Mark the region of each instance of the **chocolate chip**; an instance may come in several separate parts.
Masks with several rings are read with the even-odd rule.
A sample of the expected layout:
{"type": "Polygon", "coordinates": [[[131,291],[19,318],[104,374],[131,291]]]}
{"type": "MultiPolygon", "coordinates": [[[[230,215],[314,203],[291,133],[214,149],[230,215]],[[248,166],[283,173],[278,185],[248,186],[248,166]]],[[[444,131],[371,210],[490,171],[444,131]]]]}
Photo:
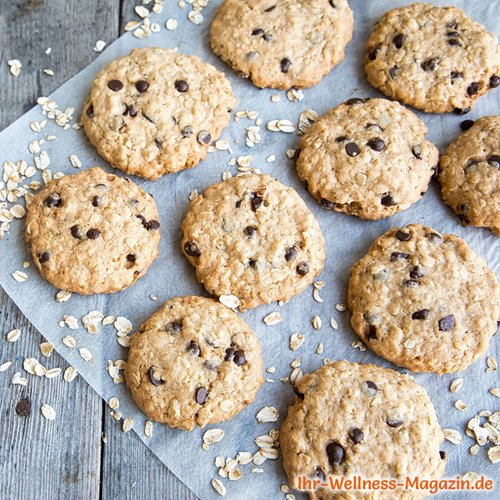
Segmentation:
{"type": "Polygon", "coordinates": [[[31,402],[28,398],[24,398],[20,400],[19,400],[15,408],[16,413],[20,416],[26,417],[30,415],[31,413],[31,402]]]}
{"type": "Polygon", "coordinates": [[[411,280],[405,279],[407,280],[403,280],[403,286],[407,288],[415,288],[420,286],[420,282],[416,280],[411,280]]]}
{"type": "Polygon", "coordinates": [[[264,29],[260,28],[257,28],[253,30],[251,34],[252,36],[256,36],[264,34],[264,29]]]}
{"type": "Polygon", "coordinates": [[[375,151],[379,152],[385,149],[385,142],[381,139],[377,137],[370,139],[367,143],[369,147],[375,151]]]}
{"type": "Polygon", "coordinates": [[[190,256],[194,257],[198,257],[202,254],[201,253],[196,244],[192,241],[189,241],[185,243],[184,248],[185,253],[190,256]]]}
{"type": "Polygon", "coordinates": [[[188,91],[189,87],[188,83],[184,80],[176,80],[174,84],[176,90],[181,93],[184,93],[188,91]]]}
{"type": "Polygon", "coordinates": [[[411,235],[410,234],[400,230],[399,229],[396,233],[396,238],[401,241],[408,241],[411,239],[411,235]]]}
{"type": "Polygon", "coordinates": [[[254,226],[246,226],[244,229],[244,234],[250,237],[257,231],[257,228],[254,226]]]}
{"type": "Polygon", "coordinates": [[[250,258],[248,262],[249,266],[254,269],[256,268],[257,260],[256,260],[252,258],[250,258]]]}
{"type": "Polygon", "coordinates": [[[202,130],[198,132],[197,136],[197,140],[199,144],[206,145],[210,143],[212,138],[211,139],[211,134],[206,130],[202,130]]]}
{"type": "Polygon", "coordinates": [[[448,44],[451,46],[461,46],[461,43],[459,39],[453,38],[449,38],[448,40],[448,44]]]}
{"type": "Polygon", "coordinates": [[[348,139],[347,136],[340,136],[335,139],[335,140],[338,144],[339,143],[346,141],[348,139]]]}
{"type": "Polygon", "coordinates": [[[447,459],[447,455],[445,451],[439,451],[440,458],[443,460],[446,460],[447,459]]]}
{"type": "Polygon", "coordinates": [[[165,382],[163,380],[159,379],[157,379],[154,375],[154,371],[153,367],[150,367],[148,371],[148,375],[151,383],[153,384],[151,385],[157,386],[161,385],[165,382]]]}
{"type": "Polygon", "coordinates": [[[440,331],[447,332],[452,331],[455,326],[455,320],[454,315],[449,315],[442,318],[438,321],[438,327],[440,331]]]}
{"type": "Polygon", "coordinates": [[[41,253],[38,258],[40,263],[43,264],[49,261],[50,259],[50,252],[46,251],[42,253],[41,253]]]}
{"type": "Polygon", "coordinates": [[[254,212],[262,205],[263,199],[263,198],[255,193],[252,193],[251,204],[251,208],[254,212]]]}
{"type": "Polygon", "coordinates": [[[276,5],[274,5],[264,10],[264,12],[269,12],[273,11],[276,7],[276,5]]]}
{"type": "Polygon", "coordinates": [[[397,204],[393,198],[391,194],[386,194],[388,195],[384,195],[381,199],[381,204],[385,206],[393,206],[397,204]]]}
{"type": "Polygon", "coordinates": [[[196,394],[196,399],[197,403],[201,405],[205,404],[208,398],[208,391],[205,387],[201,387],[197,389],[196,394]]]}
{"type": "Polygon", "coordinates": [[[225,352],[225,356],[224,360],[227,361],[232,361],[234,357],[235,349],[231,347],[228,347],[225,352]]]}
{"type": "Polygon", "coordinates": [[[368,56],[369,60],[374,61],[376,58],[380,50],[380,46],[378,46],[373,48],[369,51],[368,56]]]}
{"type": "Polygon", "coordinates": [[[360,152],[360,150],[356,143],[348,143],[347,145],[346,143],[345,149],[347,154],[352,157],[356,157],[360,152]]]}
{"type": "Polygon", "coordinates": [[[414,279],[418,279],[424,276],[424,275],[420,267],[418,266],[414,266],[412,270],[410,272],[410,277],[414,279]]]}
{"type": "Polygon", "coordinates": [[[467,108],[456,108],[452,111],[456,114],[459,115],[464,115],[470,112],[470,108],[469,107],[467,108]]]}
{"type": "Polygon", "coordinates": [[[283,58],[280,63],[281,70],[283,73],[287,73],[289,70],[292,63],[291,62],[288,58],[283,58]]]}
{"type": "Polygon", "coordinates": [[[500,76],[498,75],[492,75],[489,80],[489,87],[491,88],[495,88],[499,86],[500,84],[500,76]]]}
{"type": "Polygon", "coordinates": [[[415,311],[412,315],[412,319],[415,320],[425,320],[428,316],[429,310],[427,309],[423,309],[421,310],[415,311]]]}
{"type": "Polygon", "coordinates": [[[234,353],[233,359],[232,359],[234,363],[238,366],[241,366],[245,364],[246,362],[246,360],[245,355],[243,350],[236,350],[234,353]]]}
{"type": "Polygon", "coordinates": [[[335,4],[334,0],[329,0],[329,3],[332,8],[336,8],[336,4],[335,4]]]}
{"type": "Polygon", "coordinates": [[[333,209],[334,207],[334,203],[330,201],[325,198],[322,198],[320,202],[321,206],[324,208],[329,209],[333,209]]]}
{"type": "Polygon", "coordinates": [[[403,46],[405,40],[405,36],[402,34],[398,34],[392,38],[394,39],[392,40],[396,48],[399,49],[403,46]]]}
{"type": "Polygon", "coordinates": [[[376,340],[377,338],[377,329],[375,325],[373,325],[369,324],[365,332],[365,336],[370,340],[376,340]]]}
{"type": "Polygon", "coordinates": [[[178,321],[173,321],[168,324],[166,328],[166,330],[168,333],[175,334],[179,333],[182,329],[182,323],[179,319],[178,321]]]}
{"type": "Polygon", "coordinates": [[[127,261],[131,263],[135,263],[136,261],[136,255],[134,254],[127,254],[126,259],[127,261]]]}
{"type": "Polygon", "coordinates": [[[163,146],[163,145],[162,141],[158,139],[154,139],[155,145],[159,148],[157,149],[162,150],[163,146]]]}
{"type": "Polygon", "coordinates": [[[97,228],[91,228],[86,232],[86,236],[90,239],[93,240],[98,238],[101,234],[100,230],[97,228]]]}
{"type": "Polygon", "coordinates": [[[416,158],[420,160],[422,159],[421,150],[421,146],[419,145],[415,145],[412,149],[412,153],[416,158]]]}
{"type": "Polygon", "coordinates": [[[160,227],[160,225],[159,221],[153,219],[149,221],[144,225],[145,229],[149,231],[154,230],[158,230],[160,227]]]}
{"type": "Polygon", "coordinates": [[[398,252],[392,252],[390,256],[390,262],[393,262],[399,260],[406,260],[410,257],[408,253],[398,252]]]}
{"type": "Polygon", "coordinates": [[[436,70],[439,62],[439,58],[429,58],[421,64],[422,69],[427,72],[431,72],[436,70]]]}
{"type": "Polygon", "coordinates": [[[193,127],[189,126],[187,126],[183,128],[181,132],[182,138],[187,138],[193,135],[194,132],[193,127]]]}
{"type": "Polygon", "coordinates": [[[293,246],[289,248],[285,254],[285,259],[287,262],[294,259],[296,257],[297,253],[296,248],[293,246]]]}
{"type": "Polygon", "coordinates": [[[463,73],[461,72],[453,71],[450,73],[450,77],[452,82],[456,79],[461,78],[463,78],[463,73]]]}
{"type": "Polygon", "coordinates": [[[386,422],[390,427],[395,428],[400,427],[403,423],[403,421],[399,418],[393,418],[387,417],[386,422]]]}
{"type": "Polygon", "coordinates": [[[449,31],[448,33],[447,31],[447,36],[451,38],[458,38],[460,35],[460,33],[456,31],[449,31]]]}
{"type": "Polygon", "coordinates": [[[494,167],[499,168],[500,168],[500,155],[493,155],[488,158],[488,164],[494,167]]]}
{"type": "Polygon", "coordinates": [[[473,82],[468,86],[467,90],[467,94],[470,96],[477,94],[480,88],[480,83],[478,82],[473,82]]]}
{"type": "Polygon", "coordinates": [[[200,356],[201,351],[198,344],[193,340],[191,340],[187,347],[187,351],[191,354],[195,356],[200,356]]]}
{"type": "Polygon", "coordinates": [[[93,118],[94,116],[94,108],[92,104],[91,104],[87,107],[86,112],[86,113],[89,118],[93,118]]]}
{"type": "Polygon", "coordinates": [[[135,83],[135,85],[136,89],[141,93],[146,92],[149,87],[149,83],[148,82],[143,80],[140,80],[135,83]]]}
{"type": "Polygon", "coordinates": [[[325,473],[321,467],[317,466],[314,473],[314,476],[319,478],[323,481],[327,480],[326,479],[325,473]]]}
{"type": "Polygon", "coordinates": [[[47,198],[45,198],[44,202],[43,202],[46,207],[57,207],[61,206],[62,202],[59,194],[55,193],[51,193],[47,198]]]}
{"type": "Polygon", "coordinates": [[[398,67],[396,66],[394,66],[390,68],[389,72],[390,78],[394,80],[396,78],[397,74],[398,67]]]}
{"type": "Polygon", "coordinates": [[[349,99],[344,103],[347,105],[352,105],[359,104],[364,102],[364,99],[355,97],[349,99]]]}
{"type": "Polygon", "coordinates": [[[343,461],[345,456],[345,452],[343,447],[339,443],[333,442],[326,447],[326,451],[329,461],[332,466],[340,465],[343,461]]]}
{"type": "Polygon", "coordinates": [[[271,42],[273,39],[273,35],[271,34],[265,34],[261,37],[267,42],[271,42]]]}
{"type": "Polygon", "coordinates": [[[300,262],[296,267],[296,271],[300,276],[304,276],[309,273],[309,266],[307,262],[300,262]]]}
{"type": "Polygon", "coordinates": [[[298,160],[299,157],[301,152],[301,148],[296,148],[294,154],[293,158],[291,158],[295,161],[298,160]]]}
{"type": "Polygon", "coordinates": [[[100,197],[98,196],[94,196],[92,202],[92,204],[95,208],[96,207],[100,206],[102,201],[100,197]]]}
{"type": "Polygon", "coordinates": [[[460,123],[460,127],[462,131],[466,131],[470,129],[474,124],[475,123],[474,120],[465,120],[460,123]]]}
{"type": "Polygon", "coordinates": [[[364,434],[362,430],[358,428],[353,428],[350,432],[349,434],[352,440],[355,444],[358,444],[363,441],[364,437],[364,434]]]}
{"type": "Polygon", "coordinates": [[[70,228],[71,233],[74,238],[81,239],[81,236],[80,229],[78,225],[75,225],[70,228]]]}
{"type": "Polygon", "coordinates": [[[110,80],[108,83],[108,88],[113,91],[115,92],[120,91],[123,87],[123,83],[119,80],[110,80]]]}
{"type": "Polygon", "coordinates": [[[374,382],[370,381],[365,381],[366,384],[368,388],[374,390],[374,391],[378,391],[379,389],[377,385],[374,382]]]}
{"type": "Polygon", "coordinates": [[[304,399],[304,394],[299,391],[295,385],[293,385],[292,388],[294,392],[299,399],[303,401],[304,399]]]}

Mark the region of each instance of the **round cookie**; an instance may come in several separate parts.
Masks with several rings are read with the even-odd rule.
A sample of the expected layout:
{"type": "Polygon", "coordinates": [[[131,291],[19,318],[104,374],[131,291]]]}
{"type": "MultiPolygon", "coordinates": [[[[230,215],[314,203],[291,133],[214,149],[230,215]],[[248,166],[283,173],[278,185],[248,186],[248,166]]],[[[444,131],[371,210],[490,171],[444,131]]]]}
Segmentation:
{"type": "Polygon", "coordinates": [[[326,365],[302,378],[296,387],[297,397],[293,406],[289,407],[287,416],[280,430],[280,445],[283,457],[283,463],[291,488],[299,488],[299,478],[306,476],[318,482],[317,489],[309,492],[312,499],[376,499],[384,500],[424,498],[425,492],[398,490],[381,492],[360,491],[342,492],[327,488],[321,488],[321,483],[329,484],[327,476],[351,478],[358,475],[363,479],[389,479],[404,481],[405,477],[417,477],[436,480],[443,475],[447,456],[439,449],[444,438],[433,405],[424,388],[417,384],[411,376],[370,364],[355,364],[343,360],[326,365]]]}
{"type": "Polygon", "coordinates": [[[351,271],[348,293],[348,306],[352,313],[351,324],[355,331],[372,351],[399,366],[418,372],[436,372],[440,374],[464,370],[487,350],[490,339],[497,330],[497,322],[500,318],[500,290],[496,276],[487,266],[483,259],[458,237],[450,234],[441,235],[432,229],[415,223],[402,228],[391,229],[375,240],[365,256],[355,264],[351,271]]]}
{"type": "Polygon", "coordinates": [[[142,325],[139,332],[132,337],[125,374],[127,384],[136,403],[148,418],[176,428],[191,430],[197,425],[201,427],[230,419],[253,401],[256,394],[263,382],[263,366],[258,339],[245,322],[235,313],[215,300],[201,297],[187,296],[174,298],[168,301],[142,325]]]}
{"type": "Polygon", "coordinates": [[[86,295],[100,293],[112,293],[128,287],[144,274],[157,256],[160,237],[157,207],[152,196],[141,189],[129,179],[121,178],[96,167],[52,181],[35,196],[28,209],[26,225],[26,240],[29,246],[36,266],[44,278],[57,288],[86,295]]]}
{"type": "Polygon", "coordinates": [[[268,87],[282,89],[311,87],[319,82],[336,65],[344,58],[344,51],[352,36],[353,26],[353,16],[347,0],[261,0],[225,0],[217,12],[210,29],[210,39],[213,52],[245,78],[250,78],[254,85],[261,88],[268,87]]]}
{"type": "Polygon", "coordinates": [[[456,139],[441,157],[439,179],[441,186],[443,200],[454,210],[463,225],[471,225],[490,228],[496,235],[500,237],[500,116],[491,116],[478,119],[471,128],[456,139]]]}
{"type": "Polygon", "coordinates": [[[295,191],[267,175],[250,174],[231,178],[223,182],[210,186],[204,193],[193,200],[182,224],[183,237],[181,247],[184,254],[196,270],[197,278],[213,296],[232,295],[239,298],[241,310],[276,301],[286,301],[303,291],[322,270],[326,256],[324,239],[318,223],[303,201],[295,191]]]}
{"type": "Polygon", "coordinates": [[[222,130],[229,123],[231,110],[237,103],[232,93],[231,86],[223,74],[197,57],[182,54],[170,49],[153,47],[132,50],[129,55],[113,61],[99,72],[93,83],[90,95],[85,102],[81,119],[86,135],[102,157],[114,166],[128,173],[154,180],[165,174],[176,172],[195,166],[206,156],[210,143],[219,137],[222,130]]]}
{"type": "Polygon", "coordinates": [[[487,32],[483,26],[467,17],[463,11],[456,7],[439,7],[423,3],[417,3],[387,11],[375,26],[366,43],[365,71],[370,83],[384,94],[424,111],[437,113],[453,111],[460,114],[468,112],[479,97],[500,84],[500,47],[494,34],[487,32]]]}
{"type": "Polygon", "coordinates": [[[433,144],[426,140],[427,129],[424,123],[413,113],[396,102],[385,99],[365,99],[353,98],[329,111],[315,122],[301,138],[297,169],[299,177],[307,183],[309,190],[323,207],[373,220],[387,217],[407,208],[423,196],[438,162],[439,152],[433,144]]]}

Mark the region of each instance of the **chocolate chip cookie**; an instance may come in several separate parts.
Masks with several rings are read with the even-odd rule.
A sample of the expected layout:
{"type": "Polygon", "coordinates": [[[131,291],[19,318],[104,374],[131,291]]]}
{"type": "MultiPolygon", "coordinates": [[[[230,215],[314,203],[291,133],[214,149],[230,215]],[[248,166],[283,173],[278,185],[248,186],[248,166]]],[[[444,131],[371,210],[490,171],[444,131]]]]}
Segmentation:
{"type": "Polygon", "coordinates": [[[311,87],[316,84],[336,65],[343,59],[346,46],[351,39],[353,28],[353,16],[347,0],[247,0],[225,0],[219,9],[211,25],[210,36],[212,51],[245,78],[250,78],[254,85],[261,88],[268,87],[282,89],[311,87]]]}
{"type": "Polygon", "coordinates": [[[500,47],[494,34],[487,32],[483,26],[467,17],[463,11],[456,7],[439,7],[423,3],[416,3],[389,11],[376,24],[367,42],[365,60],[365,71],[370,83],[386,95],[424,111],[437,113],[453,111],[462,115],[470,110],[479,96],[500,85],[500,47]]]}
{"type": "Polygon", "coordinates": [[[121,178],[95,167],[73,175],[68,175],[52,181],[36,195],[28,210],[26,226],[26,240],[29,246],[36,266],[44,278],[57,288],[86,295],[100,293],[112,293],[128,287],[144,275],[158,254],[158,246],[160,238],[157,208],[153,198],[128,179],[121,178]]]}
{"type": "Polygon", "coordinates": [[[356,332],[372,351],[397,365],[418,372],[436,372],[440,374],[464,370],[487,350],[490,339],[497,330],[497,322],[500,318],[500,290],[496,276],[487,266],[483,259],[458,237],[450,234],[441,235],[433,229],[416,224],[400,228],[393,228],[375,240],[368,252],[351,270],[348,294],[348,304],[352,313],[351,324],[356,332]]]}
{"type": "Polygon", "coordinates": [[[399,374],[395,371],[368,364],[349,363],[343,360],[322,367],[316,371],[303,377],[296,387],[297,397],[293,406],[289,407],[287,417],[280,430],[280,445],[283,456],[283,462],[291,488],[298,488],[300,478],[305,476],[318,482],[309,495],[315,499],[353,498],[366,500],[376,498],[390,500],[405,498],[417,499],[425,497],[425,492],[397,490],[383,492],[358,491],[344,492],[328,488],[328,476],[351,478],[358,475],[363,479],[380,479],[404,481],[405,477],[417,477],[436,480],[443,475],[447,456],[439,449],[444,438],[433,405],[424,388],[417,384],[411,376],[399,374]]]}
{"type": "Polygon", "coordinates": [[[263,382],[263,367],[258,339],[250,328],[237,314],[213,299],[191,296],[173,298],[168,301],[141,326],[140,331],[132,337],[125,373],[127,384],[137,405],[151,419],[176,428],[191,430],[197,425],[201,427],[230,419],[253,401],[256,394],[263,382]]]}
{"type": "Polygon", "coordinates": [[[300,153],[297,163],[297,170],[300,178],[307,182],[308,189],[324,208],[352,214],[362,218],[375,220],[390,216],[407,208],[423,196],[437,164],[439,154],[437,148],[425,139],[427,132],[425,124],[413,113],[396,102],[385,99],[367,99],[353,98],[324,114],[307,130],[300,143],[300,153]]]}
{"type": "Polygon", "coordinates": [[[112,62],[99,73],[93,83],[90,95],[85,103],[81,120],[86,134],[101,156],[114,166],[128,173],[154,180],[165,174],[176,172],[195,166],[206,156],[209,145],[217,138],[230,119],[230,112],[237,102],[232,93],[231,86],[223,74],[197,57],[182,54],[170,49],[153,47],[133,50],[130,54],[112,62]]]}
{"type": "Polygon", "coordinates": [[[183,252],[191,264],[195,266],[198,279],[212,295],[233,295],[240,298],[240,309],[255,307],[260,304],[281,300],[286,301],[304,290],[322,270],[325,259],[325,243],[318,223],[303,201],[295,191],[269,176],[252,174],[235,177],[211,186],[201,195],[194,199],[182,224],[183,237],[181,247],[183,252]]]}
{"type": "Polygon", "coordinates": [[[449,146],[440,160],[440,169],[439,180],[441,184],[443,200],[454,210],[462,224],[490,228],[496,235],[500,237],[500,116],[488,116],[478,120],[449,146]]]}

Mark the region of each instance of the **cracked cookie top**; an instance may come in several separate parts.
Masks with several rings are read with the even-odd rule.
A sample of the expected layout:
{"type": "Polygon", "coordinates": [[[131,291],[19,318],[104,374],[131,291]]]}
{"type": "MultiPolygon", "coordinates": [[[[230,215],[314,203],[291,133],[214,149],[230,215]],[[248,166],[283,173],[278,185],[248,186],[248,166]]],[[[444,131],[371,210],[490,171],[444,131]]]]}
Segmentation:
{"type": "Polygon", "coordinates": [[[343,59],[345,47],[351,39],[353,27],[353,15],[346,0],[255,0],[224,0],[211,25],[210,36],[212,51],[235,70],[261,88],[268,87],[283,89],[309,87],[316,84],[336,65],[343,59]]]}
{"type": "Polygon", "coordinates": [[[351,323],[355,331],[372,351],[399,366],[418,372],[436,372],[440,374],[460,371],[465,369],[487,350],[491,338],[497,330],[497,322],[500,318],[500,290],[496,276],[487,266],[483,259],[458,237],[450,234],[442,235],[430,228],[417,224],[413,224],[402,228],[391,229],[375,240],[365,256],[355,264],[351,271],[348,293],[348,304],[352,314],[351,323]]]}
{"type": "Polygon", "coordinates": [[[370,83],[386,95],[424,111],[437,113],[453,111],[460,114],[468,112],[480,96],[500,85],[500,47],[494,34],[487,32],[483,26],[472,20],[458,7],[439,7],[423,3],[416,3],[389,11],[377,22],[366,43],[365,71],[370,83]]]}
{"type": "Polygon", "coordinates": [[[121,290],[131,285],[144,274],[157,256],[160,237],[157,207],[152,196],[141,189],[129,179],[121,178],[96,167],[73,175],[68,175],[52,181],[36,195],[28,210],[26,225],[26,239],[31,251],[34,263],[44,278],[57,288],[82,294],[111,293],[121,290]]]}
{"type": "Polygon", "coordinates": [[[182,54],[170,49],[153,47],[132,50],[129,55],[113,61],[98,74],[93,83],[90,95],[85,102],[81,119],[86,135],[101,155],[112,165],[128,173],[151,179],[195,166],[206,156],[208,148],[212,141],[218,138],[222,130],[229,122],[231,109],[238,103],[232,93],[231,86],[223,74],[197,57],[182,54]]]}
{"type": "Polygon", "coordinates": [[[263,381],[263,367],[258,339],[249,327],[238,315],[222,304],[212,299],[192,296],[174,298],[168,301],[142,325],[139,332],[132,337],[125,373],[127,384],[137,405],[149,418],[176,428],[191,430],[197,425],[203,427],[209,424],[228,420],[252,402],[263,381]]]}
{"type": "Polygon", "coordinates": [[[235,177],[211,186],[202,194],[193,200],[182,224],[183,237],[181,247],[188,260],[196,269],[197,278],[212,295],[234,295],[239,299],[241,309],[280,300],[286,301],[304,290],[322,270],[325,259],[325,243],[318,223],[303,201],[295,191],[269,176],[252,174],[235,177]]]}

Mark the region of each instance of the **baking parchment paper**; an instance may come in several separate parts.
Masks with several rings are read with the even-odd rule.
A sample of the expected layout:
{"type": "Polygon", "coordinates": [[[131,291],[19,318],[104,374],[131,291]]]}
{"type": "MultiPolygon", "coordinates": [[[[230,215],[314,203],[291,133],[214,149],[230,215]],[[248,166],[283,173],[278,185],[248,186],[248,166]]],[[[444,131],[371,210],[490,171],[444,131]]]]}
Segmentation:
{"type": "MultiPolygon", "coordinates": [[[[362,67],[364,42],[375,21],[387,10],[410,1],[354,0],[350,2],[355,17],[355,31],[344,60],[316,87],[304,91],[305,100],[291,103],[281,91],[259,90],[237,76],[210,52],[208,40],[209,24],[220,1],[212,1],[204,11],[205,22],[199,27],[186,20],[189,5],[182,11],[174,1],[166,2],[163,14],[151,18],[163,25],[166,18],[175,18],[180,23],[175,31],[162,30],[141,41],[127,33],[110,46],[90,65],[51,95],[61,109],[74,105],[76,118],[96,73],[114,58],[127,54],[133,47],[152,46],[176,47],[183,52],[200,56],[226,73],[240,102],[236,110],[257,110],[262,121],[262,141],[252,149],[245,146],[245,128],[253,124],[250,120],[232,121],[222,135],[231,144],[233,155],[225,151],[212,152],[197,168],[164,177],[155,182],[134,178],[135,182],[154,195],[159,208],[162,227],[160,255],[147,274],[132,287],[116,295],[84,297],[74,294],[66,304],[54,301],[55,289],[41,279],[33,264],[27,270],[29,281],[17,283],[11,275],[28,257],[23,239],[24,221],[14,222],[8,235],[0,243],[0,283],[30,321],[56,349],[106,401],[113,396],[119,397],[121,415],[134,419],[134,429],[146,445],[201,499],[219,498],[209,483],[218,473],[213,461],[216,455],[235,456],[238,451],[258,451],[252,439],[279,425],[294,397],[291,386],[280,382],[279,378],[291,374],[290,362],[299,356],[304,373],[317,369],[325,358],[374,363],[395,368],[369,351],[361,352],[350,345],[357,338],[349,324],[349,312],[337,312],[334,304],[345,303],[350,266],[365,253],[372,240],[390,227],[416,222],[428,225],[440,231],[458,234],[483,256],[498,275],[500,268],[500,240],[486,230],[461,227],[449,209],[441,202],[435,180],[423,199],[404,212],[379,222],[369,222],[321,209],[296,176],[293,161],[287,159],[286,150],[297,146],[298,136],[267,131],[265,125],[269,120],[286,118],[296,122],[302,110],[313,109],[321,113],[353,96],[381,96],[366,82],[362,67]],[[266,367],[276,366],[276,372],[265,376],[275,381],[265,383],[254,403],[229,422],[214,426],[225,430],[225,438],[205,451],[201,448],[202,432],[199,428],[190,433],[172,430],[155,423],[153,439],[144,436],[144,418],[133,403],[124,384],[114,384],[106,371],[107,360],[126,359],[126,350],[117,344],[114,326],[101,327],[98,336],[89,335],[82,327],[76,331],[58,327],[58,321],[67,314],[80,318],[91,310],[98,310],[105,314],[126,316],[137,327],[166,300],[174,296],[190,294],[206,294],[179,249],[181,221],[187,210],[189,193],[195,189],[201,192],[211,184],[220,181],[222,172],[228,168],[235,175],[237,167],[226,165],[231,158],[250,154],[253,158],[251,164],[297,190],[317,217],[326,238],[328,258],[320,278],[327,283],[321,293],[324,303],[313,301],[311,288],[281,307],[276,304],[259,307],[242,315],[260,338],[266,367]],[[266,404],[280,408],[280,420],[274,424],[258,424],[254,415],[266,404]],[[80,347],[91,349],[95,363],[86,363],[78,354],[61,343],[62,336],[72,334],[80,347]],[[289,349],[289,337],[294,332],[302,332],[307,339],[295,353],[289,349]],[[274,326],[264,325],[263,317],[279,309],[284,321],[274,326]],[[323,327],[317,332],[310,324],[314,314],[323,319],[323,327]],[[337,319],[339,330],[330,328],[330,317],[337,319]],[[324,355],[315,354],[319,342],[324,343],[324,355]],[[276,154],[276,161],[269,163],[264,160],[271,154],[276,154]],[[270,101],[273,94],[280,94],[280,103],[270,101]],[[148,298],[153,292],[158,298],[157,303],[148,298]]],[[[50,155],[52,172],[76,173],[68,159],[70,154],[77,154],[85,168],[95,165],[109,167],[89,144],[81,130],[63,130],[50,121],[39,135],[29,129],[30,122],[43,119],[40,107],[35,107],[0,134],[0,165],[7,160],[34,159],[26,147],[30,141],[54,134],[58,138],[41,146],[50,155]]],[[[498,372],[486,373],[485,357],[461,374],[466,382],[458,394],[448,392],[449,383],[458,375],[419,374],[415,379],[427,389],[436,406],[441,425],[464,431],[465,423],[480,410],[498,410],[498,400],[487,392],[499,383],[498,372]],[[454,409],[453,402],[460,397],[469,405],[464,413],[454,409]]],[[[263,463],[264,474],[250,473],[252,464],[243,466],[244,477],[237,481],[224,480],[229,498],[281,498],[280,485],[286,482],[280,459],[263,463]]],[[[484,446],[476,456],[469,456],[468,449],[475,442],[465,435],[462,445],[442,444],[449,457],[446,473],[450,478],[471,470],[500,480],[499,468],[488,461],[484,446]]],[[[429,128],[428,138],[443,150],[460,132],[459,124],[464,118],[450,114],[434,115],[419,113],[429,128]]],[[[455,4],[499,36],[500,1],[455,0],[455,4]]],[[[496,90],[481,98],[467,119],[499,113],[500,91],[496,90]]],[[[498,341],[494,337],[488,355],[497,358],[498,341]]],[[[436,5],[446,5],[449,1],[435,1],[436,5]]],[[[453,496],[472,497],[472,492],[453,496]]],[[[22,73],[16,84],[22,85],[22,73]]]]}

